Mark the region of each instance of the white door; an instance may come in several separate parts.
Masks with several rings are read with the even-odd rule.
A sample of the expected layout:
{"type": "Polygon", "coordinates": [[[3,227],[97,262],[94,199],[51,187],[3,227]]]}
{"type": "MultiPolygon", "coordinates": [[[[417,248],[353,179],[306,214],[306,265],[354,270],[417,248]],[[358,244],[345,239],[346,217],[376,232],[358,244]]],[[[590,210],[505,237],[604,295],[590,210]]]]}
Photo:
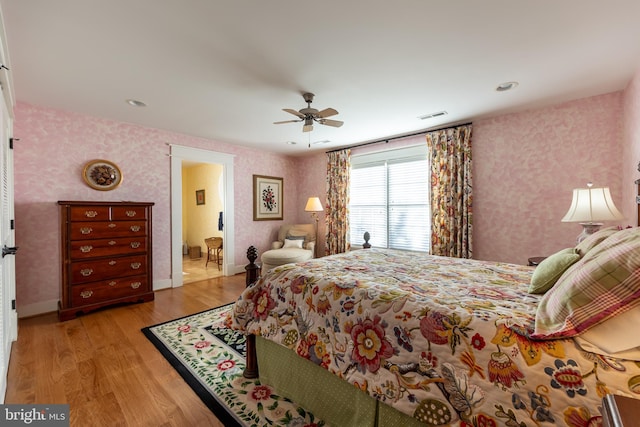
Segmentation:
{"type": "Polygon", "coordinates": [[[0,94],[0,141],[2,145],[0,152],[0,176],[1,180],[0,187],[0,244],[3,249],[0,264],[0,403],[4,403],[6,388],[7,373],[12,342],[17,339],[17,313],[15,307],[15,252],[11,249],[15,249],[13,175],[13,150],[11,146],[12,123],[1,92],[0,94]]]}

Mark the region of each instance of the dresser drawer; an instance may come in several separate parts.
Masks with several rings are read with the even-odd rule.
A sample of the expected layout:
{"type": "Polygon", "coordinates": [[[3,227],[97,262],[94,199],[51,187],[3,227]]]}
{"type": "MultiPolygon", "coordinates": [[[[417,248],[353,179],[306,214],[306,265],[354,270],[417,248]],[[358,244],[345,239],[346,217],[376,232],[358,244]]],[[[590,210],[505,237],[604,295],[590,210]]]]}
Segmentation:
{"type": "Polygon", "coordinates": [[[111,219],[115,221],[118,220],[143,220],[147,219],[147,209],[143,206],[113,206],[111,213],[111,219]]]}
{"type": "Polygon", "coordinates": [[[147,273],[147,255],[139,255],[137,256],[113,257],[88,261],[72,261],[70,267],[70,280],[71,284],[75,284],[99,281],[108,278],[115,278],[145,274],[147,273]]]}
{"type": "Polygon", "coordinates": [[[92,206],[88,205],[86,206],[74,206],[69,209],[69,215],[71,221],[108,221],[110,218],[110,206],[92,206]]]}
{"type": "Polygon", "coordinates": [[[72,286],[71,291],[71,306],[78,307],[130,296],[147,292],[148,290],[148,284],[146,276],[135,276],[126,278],[114,279],[87,284],[83,284],[72,286]]]}
{"type": "Polygon", "coordinates": [[[109,237],[134,236],[145,236],[147,231],[147,225],[146,221],[108,221],[106,222],[72,222],[70,225],[70,236],[71,240],[93,239],[97,239],[109,237]]]}
{"type": "Polygon", "coordinates": [[[147,251],[146,237],[128,237],[93,240],[80,240],[71,242],[70,257],[72,260],[119,255],[130,255],[144,253],[147,251]]]}

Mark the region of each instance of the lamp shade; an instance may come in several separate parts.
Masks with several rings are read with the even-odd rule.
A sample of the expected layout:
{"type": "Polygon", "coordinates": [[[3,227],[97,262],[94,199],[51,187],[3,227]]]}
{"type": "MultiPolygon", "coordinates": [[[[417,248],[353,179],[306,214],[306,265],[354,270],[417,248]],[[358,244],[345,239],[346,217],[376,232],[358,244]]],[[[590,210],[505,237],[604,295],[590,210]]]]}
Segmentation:
{"type": "Polygon", "coordinates": [[[310,212],[319,212],[323,211],[323,207],[321,202],[320,201],[319,197],[309,197],[307,203],[305,207],[305,211],[310,212]]]}
{"type": "Polygon", "coordinates": [[[573,189],[573,197],[571,205],[568,211],[562,219],[561,222],[577,222],[592,223],[602,221],[622,220],[624,217],[614,204],[608,187],[598,188],[592,188],[589,184],[588,188],[573,189]]]}

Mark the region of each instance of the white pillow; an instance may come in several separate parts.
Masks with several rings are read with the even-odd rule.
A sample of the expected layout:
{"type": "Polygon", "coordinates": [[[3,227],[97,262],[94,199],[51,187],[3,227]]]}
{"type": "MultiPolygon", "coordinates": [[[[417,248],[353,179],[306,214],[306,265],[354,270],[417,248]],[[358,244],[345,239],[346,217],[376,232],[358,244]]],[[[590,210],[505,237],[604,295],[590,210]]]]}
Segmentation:
{"type": "Polygon", "coordinates": [[[636,307],[621,314],[615,316],[597,325],[590,328],[579,336],[583,340],[602,350],[596,353],[611,355],[640,347],[640,335],[629,332],[630,328],[640,324],[640,307],[636,307]]]}
{"type": "Polygon", "coordinates": [[[285,241],[283,247],[284,248],[298,248],[302,249],[302,246],[304,241],[303,240],[299,240],[285,239],[285,241]]]}

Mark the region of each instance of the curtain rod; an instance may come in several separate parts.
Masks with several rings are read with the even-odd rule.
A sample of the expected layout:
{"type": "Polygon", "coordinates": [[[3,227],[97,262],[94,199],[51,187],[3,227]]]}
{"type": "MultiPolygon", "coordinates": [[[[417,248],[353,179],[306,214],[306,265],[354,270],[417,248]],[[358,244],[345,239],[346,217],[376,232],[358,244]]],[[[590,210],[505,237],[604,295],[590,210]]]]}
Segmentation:
{"type": "Polygon", "coordinates": [[[415,136],[428,133],[451,128],[469,125],[473,122],[464,123],[453,125],[447,125],[442,127],[430,129],[425,130],[413,133],[407,134],[386,138],[363,143],[345,147],[335,149],[324,152],[329,153],[340,151],[345,149],[349,149],[358,148],[364,146],[376,144],[381,143],[387,143],[393,140],[406,138],[408,137],[415,136]]]}

